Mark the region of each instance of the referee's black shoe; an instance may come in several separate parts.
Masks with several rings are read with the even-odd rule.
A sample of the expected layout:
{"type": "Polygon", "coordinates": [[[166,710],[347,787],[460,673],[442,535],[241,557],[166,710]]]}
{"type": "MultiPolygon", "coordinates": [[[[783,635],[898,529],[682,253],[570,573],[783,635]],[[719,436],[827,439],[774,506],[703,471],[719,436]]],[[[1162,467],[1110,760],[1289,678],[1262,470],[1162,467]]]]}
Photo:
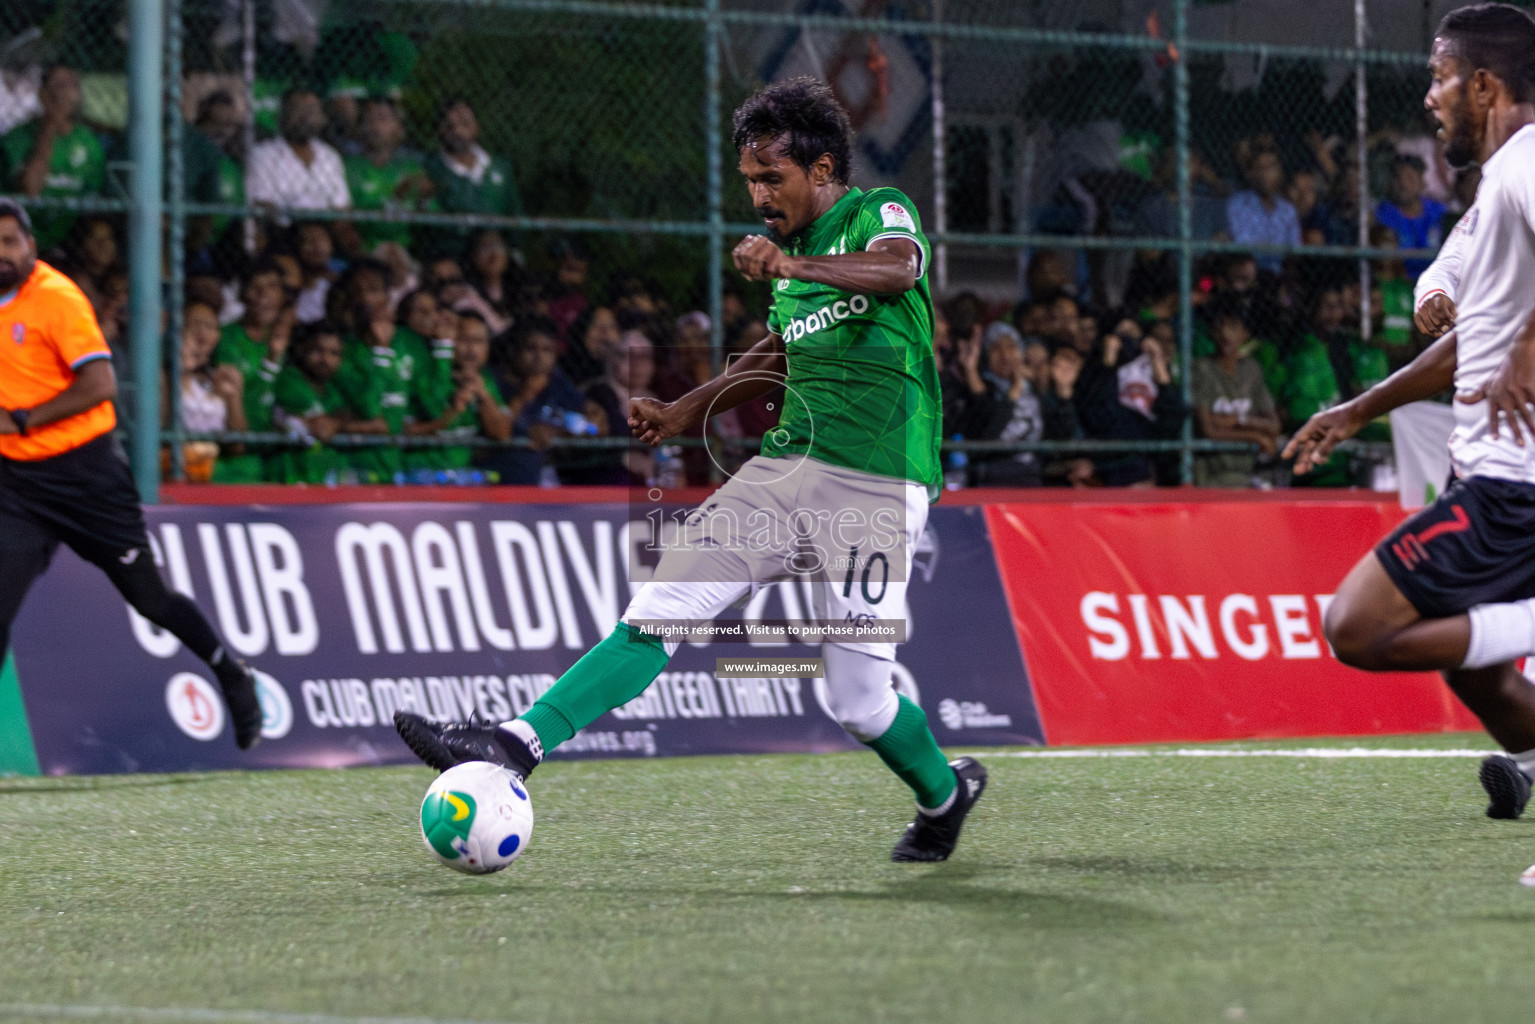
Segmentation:
{"type": "Polygon", "coordinates": [[[250,749],[260,740],[263,720],[263,712],[257,696],[256,682],[249,666],[227,654],[213,667],[233,721],[236,743],[240,750],[250,749]]]}
{"type": "Polygon", "coordinates": [[[1489,798],[1486,816],[1497,819],[1516,819],[1521,816],[1531,796],[1532,784],[1512,758],[1499,754],[1487,756],[1482,762],[1479,773],[1479,779],[1489,798]]]}
{"type": "Polygon", "coordinates": [[[462,722],[438,723],[412,712],[395,711],[394,722],[397,732],[419,759],[440,772],[469,761],[484,761],[506,767],[525,779],[540,760],[518,738],[497,726],[473,719],[462,722]]]}
{"type": "Polygon", "coordinates": [[[970,757],[961,757],[950,763],[958,781],[953,804],[941,814],[931,815],[918,814],[908,827],[891,854],[894,862],[936,862],[946,860],[956,847],[965,818],[983,793],[987,783],[988,773],[983,766],[970,757]]]}

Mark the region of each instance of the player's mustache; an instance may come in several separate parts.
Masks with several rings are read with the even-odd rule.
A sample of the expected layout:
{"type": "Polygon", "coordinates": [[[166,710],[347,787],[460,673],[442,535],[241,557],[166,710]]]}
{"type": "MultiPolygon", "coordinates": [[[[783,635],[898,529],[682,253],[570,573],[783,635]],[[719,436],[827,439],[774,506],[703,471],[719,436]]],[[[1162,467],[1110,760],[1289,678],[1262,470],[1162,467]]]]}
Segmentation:
{"type": "Polygon", "coordinates": [[[785,214],[779,210],[771,208],[756,208],[756,212],[764,219],[775,218],[785,218],[785,214]]]}

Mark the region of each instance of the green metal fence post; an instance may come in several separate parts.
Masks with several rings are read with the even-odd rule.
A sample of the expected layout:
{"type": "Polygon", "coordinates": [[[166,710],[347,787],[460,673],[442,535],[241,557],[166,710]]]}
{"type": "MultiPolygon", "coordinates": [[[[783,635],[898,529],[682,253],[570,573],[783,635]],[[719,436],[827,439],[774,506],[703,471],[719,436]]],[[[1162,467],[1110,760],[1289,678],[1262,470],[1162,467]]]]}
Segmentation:
{"type": "Polygon", "coordinates": [[[1178,169],[1178,288],[1179,294],[1178,353],[1184,401],[1190,412],[1182,427],[1183,446],[1180,457],[1180,479],[1185,484],[1193,483],[1192,346],[1193,337],[1192,268],[1193,255],[1191,210],[1189,88],[1187,34],[1188,0],[1174,0],[1174,44],[1176,51],[1174,78],[1175,125],[1178,169]]]}
{"type": "Polygon", "coordinates": [[[179,482],[185,478],[182,437],[184,430],[181,405],[181,360],[186,220],[184,187],[182,89],[182,0],[166,0],[166,56],[165,125],[167,233],[169,280],[165,338],[170,351],[167,379],[172,438],[171,453],[171,477],[179,482]]]}
{"type": "Polygon", "coordinates": [[[130,8],[129,51],[130,130],[129,149],[133,169],[130,194],[129,240],[130,320],[129,337],[134,380],[131,448],[133,472],[142,500],[152,503],[158,501],[161,338],[161,232],[163,181],[162,89],[164,65],[164,8],[160,0],[132,0],[130,8]]]}

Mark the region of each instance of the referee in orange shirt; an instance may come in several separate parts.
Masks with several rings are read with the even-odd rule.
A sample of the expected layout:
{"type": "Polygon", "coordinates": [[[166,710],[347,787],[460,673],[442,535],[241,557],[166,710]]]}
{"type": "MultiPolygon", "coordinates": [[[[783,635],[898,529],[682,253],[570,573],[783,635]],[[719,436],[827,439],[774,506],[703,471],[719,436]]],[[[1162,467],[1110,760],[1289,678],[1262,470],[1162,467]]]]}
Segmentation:
{"type": "Polygon", "coordinates": [[[109,350],[88,301],[72,280],[38,259],[28,213],[14,201],[0,197],[0,660],[9,646],[9,629],[32,582],[43,573],[60,541],[103,570],[133,608],[151,622],[169,631],[213,669],[229,706],[237,745],[246,750],[259,740],[263,717],[250,670],[226,651],[208,621],[190,599],[167,588],[153,562],[139,498],[122,449],[114,437],[116,382],[109,350]]]}

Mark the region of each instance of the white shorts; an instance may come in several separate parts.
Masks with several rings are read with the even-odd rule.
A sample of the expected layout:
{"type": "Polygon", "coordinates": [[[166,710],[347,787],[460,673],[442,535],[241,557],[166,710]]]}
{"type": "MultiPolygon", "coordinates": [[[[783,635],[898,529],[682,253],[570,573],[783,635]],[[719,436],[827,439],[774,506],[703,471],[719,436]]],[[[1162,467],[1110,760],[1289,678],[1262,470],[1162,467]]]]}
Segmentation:
{"type": "MultiPolygon", "coordinates": [[[[739,599],[769,583],[796,579],[807,582],[815,598],[815,618],[829,622],[906,621],[906,586],[928,513],[927,489],[921,484],[836,466],[803,456],[772,458],[756,456],[673,530],[663,530],[655,573],[634,596],[622,619],[708,622],[739,599]]],[[[895,642],[838,644],[886,660],[895,660],[895,642]]],[[[668,653],[675,653],[677,642],[668,642],[668,653]]]]}

